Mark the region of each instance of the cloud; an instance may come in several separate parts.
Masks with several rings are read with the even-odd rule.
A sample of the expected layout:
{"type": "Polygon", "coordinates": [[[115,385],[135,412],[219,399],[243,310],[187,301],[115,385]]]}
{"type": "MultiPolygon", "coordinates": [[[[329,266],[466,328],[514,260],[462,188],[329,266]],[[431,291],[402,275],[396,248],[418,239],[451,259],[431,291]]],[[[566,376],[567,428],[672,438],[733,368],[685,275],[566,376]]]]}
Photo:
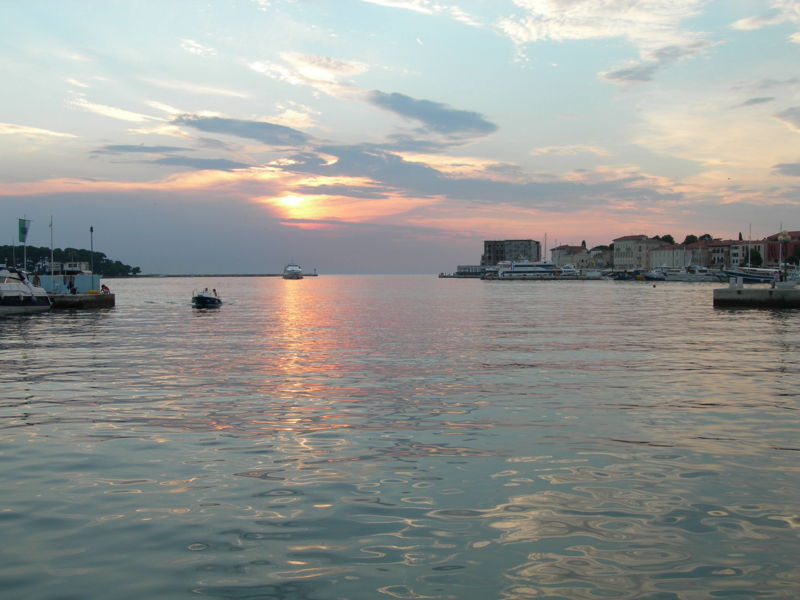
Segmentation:
{"type": "Polygon", "coordinates": [[[501,20],[498,25],[499,30],[519,46],[531,42],[547,40],[561,41],[618,38],[627,39],[637,47],[647,49],[687,43],[687,35],[678,28],[682,21],[697,15],[705,0],[647,0],[636,2],[627,0],[515,0],[515,4],[522,13],[501,20]]]}
{"type": "Polygon", "coordinates": [[[774,166],[774,171],[776,174],[796,177],[800,177],[800,163],[782,163],[774,166]]]}
{"type": "Polygon", "coordinates": [[[759,105],[775,101],[775,97],[758,97],[756,98],[752,98],[745,101],[738,105],[739,107],[759,105]]]}
{"type": "Polygon", "coordinates": [[[421,122],[424,126],[424,130],[452,137],[467,137],[487,135],[497,130],[497,126],[487,120],[480,114],[476,112],[454,109],[444,104],[427,100],[420,100],[398,93],[389,94],[378,91],[372,91],[368,97],[369,102],[378,107],[390,111],[403,117],[421,122]]]}
{"type": "Polygon", "coordinates": [[[212,56],[217,54],[216,50],[210,47],[204,46],[193,40],[187,39],[183,39],[181,42],[181,48],[190,53],[199,56],[212,56]]]}
{"type": "Polygon", "coordinates": [[[800,24],[800,9],[797,4],[796,0],[772,0],[770,8],[759,15],[744,18],[738,20],[732,24],[732,28],[740,30],[754,30],[769,26],[781,24],[785,23],[800,24]]]}
{"type": "Polygon", "coordinates": [[[474,26],[478,26],[478,22],[459,7],[444,5],[437,1],[427,0],[361,0],[364,2],[390,8],[395,8],[408,10],[428,15],[444,15],[449,16],[455,20],[467,25],[474,26]]]}
{"type": "Polygon", "coordinates": [[[652,62],[650,63],[635,63],[628,67],[601,73],[601,77],[610,81],[629,82],[638,82],[651,81],[654,75],[661,66],[652,62]]]}
{"type": "Polygon", "coordinates": [[[343,83],[341,79],[355,76],[367,71],[368,65],[362,62],[341,60],[329,57],[292,52],[281,52],[280,57],[288,64],[284,65],[269,61],[252,61],[246,63],[249,68],[270,78],[293,85],[305,85],[332,96],[339,97],[360,93],[359,89],[348,83],[343,83]]]}
{"type": "Polygon", "coordinates": [[[275,106],[280,112],[276,115],[269,118],[270,122],[297,129],[302,128],[309,128],[314,126],[314,116],[321,113],[305,105],[291,101],[284,103],[279,103],[275,106]]]}
{"type": "Polygon", "coordinates": [[[221,134],[256,140],[270,146],[285,147],[297,147],[306,145],[313,139],[307,134],[292,128],[267,122],[243,120],[218,117],[204,117],[193,115],[184,115],[173,120],[172,124],[190,127],[208,133],[221,134]]]}
{"type": "Polygon", "coordinates": [[[800,78],[794,77],[795,78],[781,79],[776,79],[768,78],[740,84],[733,86],[733,90],[741,90],[756,93],[768,90],[797,87],[800,83],[800,78]]]}
{"type": "Polygon", "coordinates": [[[0,122],[0,135],[18,135],[23,136],[46,137],[76,138],[77,136],[71,134],[32,127],[0,122]]]}
{"type": "Polygon", "coordinates": [[[236,169],[248,168],[252,165],[221,159],[208,159],[184,157],[166,157],[147,162],[151,164],[174,166],[184,166],[199,170],[207,170],[230,171],[236,169]]]}
{"type": "Polygon", "coordinates": [[[601,73],[601,77],[613,82],[636,82],[651,81],[656,72],[671,64],[695,55],[707,49],[711,44],[704,41],[695,41],[682,45],[671,45],[652,49],[643,53],[648,60],[640,62],[633,62],[630,66],[611,71],[601,73]]]}
{"type": "Polygon", "coordinates": [[[93,151],[94,154],[108,154],[131,153],[163,154],[167,153],[185,151],[191,151],[193,150],[180,147],[166,146],[125,145],[106,145],[97,150],[93,151]]]}
{"type": "Polygon", "coordinates": [[[566,146],[552,146],[536,148],[529,153],[534,156],[551,155],[568,155],[591,154],[599,156],[610,156],[609,152],[601,148],[593,146],[575,145],[570,145],[566,146]]]}
{"type": "Polygon", "coordinates": [[[246,99],[252,96],[246,93],[220,88],[205,86],[178,80],[151,78],[142,78],[142,81],[161,88],[188,92],[193,94],[210,95],[214,95],[246,99]]]}
{"type": "Polygon", "coordinates": [[[119,120],[134,122],[144,122],[152,120],[159,120],[159,119],[145,115],[106,105],[93,103],[83,98],[77,98],[68,102],[69,104],[93,113],[119,120]]]}
{"type": "Polygon", "coordinates": [[[777,118],[787,124],[792,129],[800,132],[800,107],[792,107],[781,112],[776,115],[777,118]]]}

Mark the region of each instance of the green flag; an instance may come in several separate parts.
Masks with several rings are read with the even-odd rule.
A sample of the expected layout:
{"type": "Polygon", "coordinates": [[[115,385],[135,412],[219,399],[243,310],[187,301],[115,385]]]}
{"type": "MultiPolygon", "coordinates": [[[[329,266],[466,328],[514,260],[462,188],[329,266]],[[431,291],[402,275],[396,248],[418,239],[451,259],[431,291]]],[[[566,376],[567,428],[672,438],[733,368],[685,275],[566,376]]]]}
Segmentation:
{"type": "Polygon", "coordinates": [[[22,219],[18,219],[19,238],[19,242],[25,243],[27,238],[27,234],[30,226],[30,220],[26,219],[22,219]]]}

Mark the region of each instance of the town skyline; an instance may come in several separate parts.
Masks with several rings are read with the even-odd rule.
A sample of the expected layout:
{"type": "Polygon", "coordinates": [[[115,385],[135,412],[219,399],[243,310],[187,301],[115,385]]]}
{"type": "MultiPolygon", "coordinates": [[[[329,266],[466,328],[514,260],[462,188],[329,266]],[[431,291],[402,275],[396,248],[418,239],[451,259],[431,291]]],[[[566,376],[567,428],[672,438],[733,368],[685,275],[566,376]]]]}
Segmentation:
{"type": "Polygon", "coordinates": [[[585,0],[509,1],[353,0],[308,3],[288,0],[172,1],[162,4],[74,2],[8,2],[0,5],[3,88],[14,91],[0,97],[0,201],[7,216],[0,228],[0,245],[13,241],[18,217],[32,220],[28,243],[49,246],[51,217],[57,247],[88,247],[91,226],[95,249],[152,273],[273,272],[291,259],[328,273],[424,273],[441,271],[463,261],[483,239],[545,238],[553,243],[599,245],[624,235],[702,235],[762,238],[779,231],[800,208],[800,13],[787,0],[724,2],[717,0],[585,0]]]}

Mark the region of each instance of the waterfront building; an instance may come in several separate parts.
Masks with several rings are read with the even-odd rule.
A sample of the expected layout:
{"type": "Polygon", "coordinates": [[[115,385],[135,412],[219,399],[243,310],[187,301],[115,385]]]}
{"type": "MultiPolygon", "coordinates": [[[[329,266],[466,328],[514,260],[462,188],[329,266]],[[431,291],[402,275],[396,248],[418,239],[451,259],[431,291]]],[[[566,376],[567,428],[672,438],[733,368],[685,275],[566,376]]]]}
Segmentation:
{"type": "Polygon", "coordinates": [[[800,231],[786,231],[773,234],[766,238],[767,246],[766,253],[764,256],[766,261],[777,266],[782,263],[791,258],[800,259],[800,231]],[[784,237],[789,239],[781,241],[784,237]]]}
{"type": "Polygon", "coordinates": [[[596,268],[596,263],[594,258],[587,249],[584,243],[579,246],[561,245],[551,249],[551,262],[558,266],[571,265],[579,269],[588,268],[596,268]]]}
{"type": "Polygon", "coordinates": [[[712,266],[711,257],[711,250],[709,246],[710,242],[699,241],[688,244],[668,244],[657,247],[651,250],[650,255],[650,263],[653,268],[663,267],[674,268],[681,268],[691,265],[707,267],[712,266]]]}
{"type": "Polygon", "coordinates": [[[628,235],[613,240],[614,246],[614,268],[620,270],[649,269],[653,267],[650,262],[650,252],[654,249],[663,245],[663,241],[643,235],[628,235]]]}
{"type": "Polygon", "coordinates": [[[481,265],[486,266],[493,266],[502,261],[520,261],[524,260],[533,261],[537,261],[541,260],[540,242],[530,239],[520,239],[518,240],[484,241],[484,250],[481,260],[481,265]]]}

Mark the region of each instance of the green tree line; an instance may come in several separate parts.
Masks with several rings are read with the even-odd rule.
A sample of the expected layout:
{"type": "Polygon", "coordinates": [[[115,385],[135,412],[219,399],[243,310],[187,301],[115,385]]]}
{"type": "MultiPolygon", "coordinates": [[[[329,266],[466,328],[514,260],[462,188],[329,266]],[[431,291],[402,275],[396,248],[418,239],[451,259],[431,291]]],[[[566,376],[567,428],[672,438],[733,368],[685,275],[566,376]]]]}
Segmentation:
{"type": "MultiPolygon", "coordinates": [[[[90,264],[96,274],[107,277],[124,277],[138,275],[141,271],[139,267],[133,267],[111,259],[101,252],[93,252],[83,249],[69,248],[61,249],[56,247],[53,251],[53,261],[57,263],[72,262],[84,262],[90,264]]],[[[49,263],[51,255],[50,247],[40,247],[28,246],[23,250],[23,246],[0,245],[0,264],[22,267],[23,255],[27,258],[26,270],[35,271],[37,264],[49,263]]]]}

